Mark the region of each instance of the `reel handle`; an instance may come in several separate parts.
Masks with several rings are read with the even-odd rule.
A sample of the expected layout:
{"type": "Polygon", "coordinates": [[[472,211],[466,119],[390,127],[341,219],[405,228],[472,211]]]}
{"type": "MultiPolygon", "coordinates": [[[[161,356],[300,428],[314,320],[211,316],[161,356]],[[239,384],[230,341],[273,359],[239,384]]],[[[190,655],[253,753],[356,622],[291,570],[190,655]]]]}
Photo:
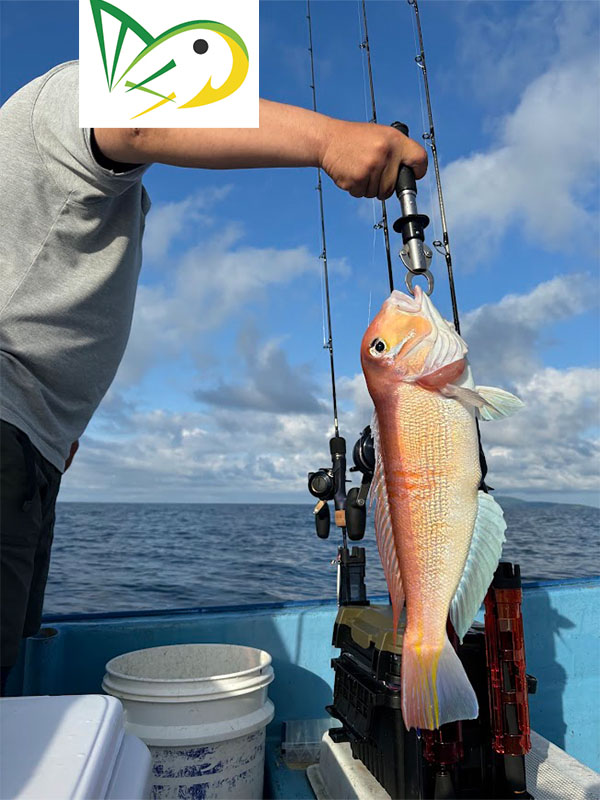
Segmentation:
{"type": "MultiPolygon", "coordinates": [[[[401,165],[399,171],[395,189],[396,195],[400,198],[401,193],[408,189],[416,193],[417,189],[415,176],[412,168],[406,165],[401,165]]],[[[394,128],[406,136],[409,136],[409,129],[406,124],[395,120],[390,126],[394,128]]]]}
{"type": "Polygon", "coordinates": [[[318,537],[321,539],[327,539],[330,531],[330,511],[328,503],[324,501],[320,501],[317,505],[314,511],[316,532],[318,537]]]}
{"type": "Polygon", "coordinates": [[[359,541],[364,537],[366,524],[366,506],[358,504],[359,487],[353,487],[348,491],[347,496],[346,513],[347,533],[350,540],[355,541],[359,541]]]}

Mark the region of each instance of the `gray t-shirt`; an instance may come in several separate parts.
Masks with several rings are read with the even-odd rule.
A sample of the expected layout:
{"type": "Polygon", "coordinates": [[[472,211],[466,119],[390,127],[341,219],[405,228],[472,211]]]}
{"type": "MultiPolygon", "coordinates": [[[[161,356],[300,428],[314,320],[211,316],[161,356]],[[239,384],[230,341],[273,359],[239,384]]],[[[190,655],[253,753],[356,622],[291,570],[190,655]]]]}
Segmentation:
{"type": "Polygon", "coordinates": [[[0,111],[0,279],[0,417],[24,431],[45,458],[62,471],[72,442],[79,438],[113,379],[128,340],[141,261],[141,240],[150,200],[140,181],[147,165],[119,174],[99,165],[92,154],[89,129],[78,128],[78,63],[69,61],[29,83],[9,99],[0,111]]]}

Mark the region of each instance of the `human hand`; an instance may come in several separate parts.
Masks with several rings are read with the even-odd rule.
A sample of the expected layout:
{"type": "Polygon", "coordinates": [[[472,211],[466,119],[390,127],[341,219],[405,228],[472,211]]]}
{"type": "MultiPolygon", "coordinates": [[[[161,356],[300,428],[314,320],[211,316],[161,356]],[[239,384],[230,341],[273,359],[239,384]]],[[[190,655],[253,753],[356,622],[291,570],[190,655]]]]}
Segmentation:
{"type": "Polygon", "coordinates": [[[70,449],[70,452],[65,464],[65,472],[68,470],[79,447],[79,440],[73,442],[70,449]]]}
{"type": "Polygon", "coordinates": [[[355,197],[378,197],[381,201],[393,195],[400,166],[404,164],[414,169],[416,179],[423,178],[427,169],[427,153],[423,147],[391,126],[387,126],[330,119],[326,127],[320,165],[338,186],[355,197]]]}

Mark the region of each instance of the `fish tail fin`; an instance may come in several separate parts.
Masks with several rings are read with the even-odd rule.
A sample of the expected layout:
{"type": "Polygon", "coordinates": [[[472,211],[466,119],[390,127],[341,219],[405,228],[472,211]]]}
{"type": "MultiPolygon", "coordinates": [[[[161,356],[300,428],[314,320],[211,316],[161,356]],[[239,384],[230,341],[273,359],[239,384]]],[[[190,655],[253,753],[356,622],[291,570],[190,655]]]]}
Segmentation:
{"type": "Polygon", "coordinates": [[[446,635],[442,648],[421,646],[408,643],[405,634],[402,656],[402,712],[406,728],[435,729],[448,722],[467,719],[475,719],[478,715],[478,701],[463,666],[446,635]]]}

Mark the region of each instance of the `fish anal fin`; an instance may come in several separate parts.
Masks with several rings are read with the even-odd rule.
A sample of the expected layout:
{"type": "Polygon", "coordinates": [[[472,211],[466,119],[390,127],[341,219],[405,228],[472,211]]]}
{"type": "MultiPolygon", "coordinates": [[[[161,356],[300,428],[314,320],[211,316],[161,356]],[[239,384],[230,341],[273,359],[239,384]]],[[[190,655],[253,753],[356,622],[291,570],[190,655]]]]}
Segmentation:
{"type": "Polygon", "coordinates": [[[430,389],[437,389],[452,383],[460,378],[466,366],[466,360],[462,358],[419,378],[417,382],[420,386],[430,389]]]}
{"type": "Polygon", "coordinates": [[[458,720],[475,719],[478,715],[478,704],[476,696],[462,664],[446,635],[441,648],[428,648],[407,641],[408,637],[405,633],[402,654],[402,712],[406,728],[435,729],[446,723],[458,720]]]}
{"type": "Polygon", "coordinates": [[[400,615],[404,606],[405,596],[402,581],[399,561],[394,538],[383,461],[377,415],[375,411],[371,425],[375,454],[375,468],[371,484],[370,495],[371,504],[375,501],[375,512],[374,521],[377,544],[393,608],[394,642],[395,645],[400,615]]]}
{"type": "Polygon", "coordinates": [[[450,620],[461,642],[472,623],[483,601],[497,566],[505,539],[506,524],[501,506],[487,493],[479,491],[477,514],[470,546],[462,576],[450,606],[450,620]]]}

